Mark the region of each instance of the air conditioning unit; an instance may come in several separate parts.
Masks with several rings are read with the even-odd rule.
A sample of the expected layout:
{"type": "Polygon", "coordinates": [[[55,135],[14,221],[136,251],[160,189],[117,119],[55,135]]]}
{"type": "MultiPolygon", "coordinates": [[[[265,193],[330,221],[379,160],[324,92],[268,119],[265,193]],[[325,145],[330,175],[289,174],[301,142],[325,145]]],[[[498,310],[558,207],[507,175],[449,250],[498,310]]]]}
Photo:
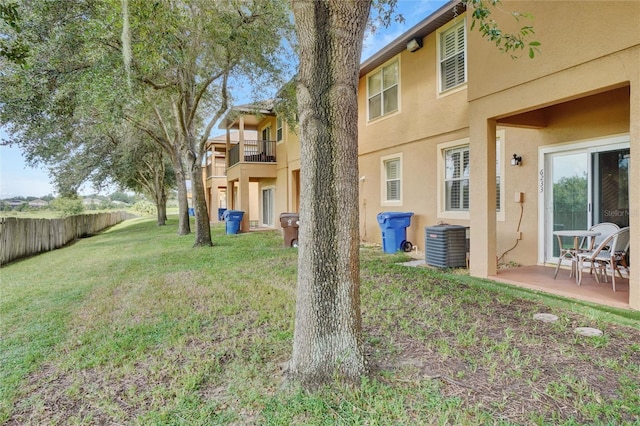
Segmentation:
{"type": "Polygon", "coordinates": [[[445,268],[467,267],[466,261],[468,250],[468,240],[467,235],[468,227],[456,225],[438,225],[425,228],[425,261],[428,265],[445,268]]]}

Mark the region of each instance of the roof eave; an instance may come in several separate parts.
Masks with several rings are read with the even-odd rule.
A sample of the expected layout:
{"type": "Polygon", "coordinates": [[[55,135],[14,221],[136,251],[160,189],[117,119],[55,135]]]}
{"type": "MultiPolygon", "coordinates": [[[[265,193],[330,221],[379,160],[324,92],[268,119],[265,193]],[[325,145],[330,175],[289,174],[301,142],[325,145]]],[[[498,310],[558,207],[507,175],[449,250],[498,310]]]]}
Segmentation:
{"type": "Polygon", "coordinates": [[[388,60],[405,50],[408,42],[415,38],[422,39],[466,11],[466,3],[459,0],[451,0],[436,11],[397,38],[365,61],[361,63],[359,76],[362,77],[388,60]]]}
{"type": "Polygon", "coordinates": [[[226,129],[232,127],[239,116],[242,115],[263,116],[274,115],[273,107],[274,101],[272,99],[249,104],[245,104],[232,107],[226,115],[221,121],[218,127],[220,129],[226,129]]]}

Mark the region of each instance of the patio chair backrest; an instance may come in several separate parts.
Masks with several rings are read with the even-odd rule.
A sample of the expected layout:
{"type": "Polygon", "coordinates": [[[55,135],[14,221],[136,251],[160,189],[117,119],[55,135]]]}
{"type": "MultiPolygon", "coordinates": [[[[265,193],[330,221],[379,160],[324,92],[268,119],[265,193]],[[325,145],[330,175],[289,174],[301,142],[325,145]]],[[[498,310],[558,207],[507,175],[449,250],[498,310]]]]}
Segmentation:
{"type": "Polygon", "coordinates": [[[625,256],[629,248],[630,242],[630,237],[629,226],[621,229],[614,235],[614,239],[611,244],[609,250],[612,255],[616,255],[619,257],[625,256]]]}
{"type": "Polygon", "coordinates": [[[629,231],[629,227],[620,229],[601,242],[588,256],[592,259],[599,259],[612,257],[617,254],[620,257],[626,255],[630,244],[629,231]]]}
{"type": "Polygon", "coordinates": [[[607,240],[611,236],[615,233],[620,230],[619,226],[617,224],[608,222],[601,223],[595,224],[588,229],[592,231],[600,232],[600,235],[594,237],[593,248],[599,247],[603,241],[607,240]]]}

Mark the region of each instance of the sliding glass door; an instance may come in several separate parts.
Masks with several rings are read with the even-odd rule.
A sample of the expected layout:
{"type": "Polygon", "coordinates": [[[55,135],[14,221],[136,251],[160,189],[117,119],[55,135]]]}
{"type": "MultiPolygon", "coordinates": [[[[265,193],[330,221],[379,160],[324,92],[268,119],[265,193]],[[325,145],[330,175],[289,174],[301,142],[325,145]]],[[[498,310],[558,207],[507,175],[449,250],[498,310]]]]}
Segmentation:
{"type": "Polygon", "coordinates": [[[629,190],[628,183],[629,147],[628,138],[624,138],[585,142],[542,149],[540,154],[544,164],[540,171],[540,187],[543,222],[541,256],[544,262],[555,262],[559,253],[556,239],[552,231],[563,230],[588,229],[593,223],[612,222],[622,227],[629,225],[629,190]]]}
{"type": "MultiPolygon", "coordinates": [[[[584,152],[570,152],[568,153],[558,153],[550,154],[551,173],[551,184],[549,188],[551,195],[550,211],[552,227],[552,231],[561,230],[588,229],[588,206],[589,202],[588,189],[588,154],[584,152]]],[[[559,255],[559,248],[552,237],[551,247],[554,258],[559,255]]]]}
{"type": "Polygon", "coordinates": [[[629,165],[630,149],[624,149],[592,154],[594,183],[593,200],[593,223],[612,222],[621,227],[629,226],[629,165]]]}
{"type": "Polygon", "coordinates": [[[262,190],[262,222],[264,226],[274,226],[274,192],[275,192],[274,188],[267,188],[262,190]]]}

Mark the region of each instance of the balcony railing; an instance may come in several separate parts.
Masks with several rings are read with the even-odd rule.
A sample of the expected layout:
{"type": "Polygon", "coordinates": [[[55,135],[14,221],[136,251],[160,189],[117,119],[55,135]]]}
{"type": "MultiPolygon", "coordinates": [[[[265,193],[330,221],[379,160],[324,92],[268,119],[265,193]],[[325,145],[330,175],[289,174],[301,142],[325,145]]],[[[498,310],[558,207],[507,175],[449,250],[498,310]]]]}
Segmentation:
{"type": "Polygon", "coordinates": [[[206,169],[207,173],[206,176],[207,178],[216,177],[226,176],[226,170],[225,166],[217,165],[213,166],[213,167],[209,164],[208,164],[206,169]]]}
{"type": "MultiPolygon", "coordinates": [[[[242,162],[255,163],[276,163],[276,141],[258,140],[244,140],[244,151],[242,157],[242,162]]],[[[237,144],[229,149],[229,166],[232,166],[240,162],[240,156],[239,152],[240,144],[237,144]]]]}

